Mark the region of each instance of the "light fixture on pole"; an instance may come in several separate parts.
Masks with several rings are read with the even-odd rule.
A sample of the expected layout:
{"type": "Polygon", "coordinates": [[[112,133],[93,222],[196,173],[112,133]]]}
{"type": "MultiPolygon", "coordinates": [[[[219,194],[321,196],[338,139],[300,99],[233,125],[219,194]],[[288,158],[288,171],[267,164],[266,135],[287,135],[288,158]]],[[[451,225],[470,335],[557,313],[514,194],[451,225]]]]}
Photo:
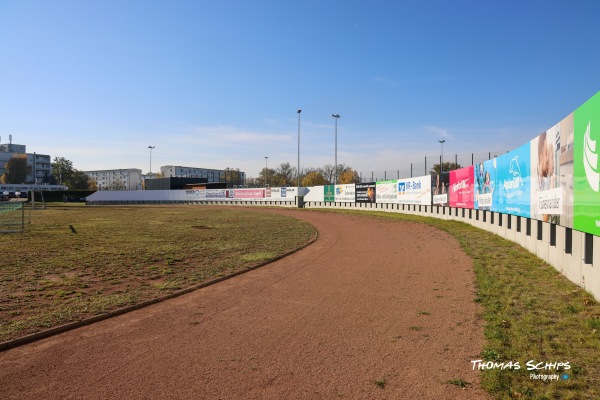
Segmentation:
{"type": "Polygon", "coordinates": [[[265,187],[268,187],[268,180],[267,176],[268,170],[268,165],[267,161],[269,157],[267,156],[265,156],[265,178],[264,176],[265,182],[265,187]]]}
{"type": "Polygon", "coordinates": [[[441,145],[441,150],[440,167],[440,174],[443,173],[443,145],[445,142],[445,140],[438,140],[438,141],[441,145]]]}
{"type": "Polygon", "coordinates": [[[337,185],[338,165],[337,160],[337,126],[338,120],[341,116],[338,114],[332,114],[332,116],[335,120],[335,150],[334,179],[334,185],[337,185]]]}
{"type": "MultiPolygon", "coordinates": [[[[297,114],[298,112],[298,155],[297,174],[297,183],[298,189],[300,186],[300,115],[302,110],[298,108],[297,114]]],[[[299,191],[298,194],[299,196],[299,191]]]]}
{"type": "Polygon", "coordinates": [[[154,146],[148,146],[148,147],[150,151],[150,167],[149,174],[153,173],[152,172],[152,150],[156,147],[154,146]]]}

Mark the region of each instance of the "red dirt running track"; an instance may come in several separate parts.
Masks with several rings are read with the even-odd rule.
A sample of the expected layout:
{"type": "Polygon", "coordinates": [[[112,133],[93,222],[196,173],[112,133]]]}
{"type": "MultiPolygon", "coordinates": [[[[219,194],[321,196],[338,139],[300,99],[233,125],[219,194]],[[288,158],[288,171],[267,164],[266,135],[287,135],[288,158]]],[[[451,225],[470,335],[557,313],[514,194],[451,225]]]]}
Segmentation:
{"type": "Polygon", "coordinates": [[[258,269],[177,298],[11,350],[0,353],[0,398],[5,399],[331,399],[480,399],[488,397],[479,387],[479,374],[470,363],[481,352],[483,332],[479,306],[474,302],[474,275],[471,261],[461,250],[456,240],[447,234],[422,224],[387,221],[367,217],[292,210],[263,210],[255,212],[276,212],[309,221],[319,230],[319,238],[315,243],[288,257],[258,269]],[[458,379],[472,383],[465,390],[447,382],[458,379]]]}

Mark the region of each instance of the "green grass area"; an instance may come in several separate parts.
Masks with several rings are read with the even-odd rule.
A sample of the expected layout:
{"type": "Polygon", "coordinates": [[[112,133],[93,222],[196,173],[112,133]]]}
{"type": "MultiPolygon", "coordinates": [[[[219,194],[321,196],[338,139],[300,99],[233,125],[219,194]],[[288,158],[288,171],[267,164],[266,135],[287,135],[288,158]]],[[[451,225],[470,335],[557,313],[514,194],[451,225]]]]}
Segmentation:
{"type": "Polygon", "coordinates": [[[196,206],[89,206],[78,204],[51,204],[44,210],[33,210],[31,223],[22,234],[0,234],[0,342],[9,340],[42,330],[162,296],[187,287],[255,265],[285,253],[306,243],[314,237],[316,231],[310,224],[285,216],[236,208],[211,208],[196,206]]]}
{"type": "MultiPolygon", "coordinates": [[[[568,280],[551,266],[515,243],[462,222],[436,219],[404,214],[339,210],[327,210],[327,212],[342,212],[401,221],[410,221],[428,224],[447,232],[456,238],[465,252],[473,259],[477,282],[477,292],[474,300],[484,306],[485,332],[485,346],[479,359],[500,363],[519,362],[520,369],[494,369],[482,371],[482,386],[497,399],[600,399],[600,305],[586,292],[568,280]],[[527,363],[534,359],[534,364],[568,362],[570,369],[527,370],[527,363]],[[557,381],[531,380],[530,373],[546,375],[557,374],[562,377],[557,381]],[[568,374],[568,380],[561,379],[564,374],[568,374]]],[[[457,378],[452,384],[458,384],[463,381],[457,378]]]]}

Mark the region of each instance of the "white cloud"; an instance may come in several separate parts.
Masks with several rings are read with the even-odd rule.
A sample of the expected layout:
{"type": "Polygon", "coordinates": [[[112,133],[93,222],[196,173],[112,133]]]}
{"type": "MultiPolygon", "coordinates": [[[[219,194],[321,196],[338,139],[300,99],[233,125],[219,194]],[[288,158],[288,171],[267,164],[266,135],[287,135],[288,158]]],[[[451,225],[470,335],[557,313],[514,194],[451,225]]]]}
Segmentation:
{"type": "Polygon", "coordinates": [[[427,130],[436,134],[443,139],[448,139],[451,137],[446,128],[437,127],[435,126],[430,125],[423,127],[427,130]]]}

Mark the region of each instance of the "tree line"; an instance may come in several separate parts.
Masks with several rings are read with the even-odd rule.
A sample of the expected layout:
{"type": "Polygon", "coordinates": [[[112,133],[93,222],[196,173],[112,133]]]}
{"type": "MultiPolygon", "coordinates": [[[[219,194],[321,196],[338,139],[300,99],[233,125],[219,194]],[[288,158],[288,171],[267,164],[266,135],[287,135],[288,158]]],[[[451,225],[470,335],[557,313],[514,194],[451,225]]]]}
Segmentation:
{"type": "MultiPolygon", "coordinates": [[[[285,162],[274,168],[263,168],[257,177],[247,177],[246,182],[241,182],[239,174],[239,170],[228,168],[225,169],[225,180],[229,186],[242,185],[246,185],[250,187],[264,187],[268,186],[273,187],[297,186],[298,182],[298,167],[292,166],[289,162],[285,162]]],[[[333,184],[335,181],[335,175],[336,171],[334,165],[329,164],[316,168],[301,168],[300,173],[300,186],[313,186],[333,184]]],[[[359,183],[359,176],[358,172],[345,164],[339,164],[337,171],[337,183],[342,184],[359,183]]]]}
{"type": "MultiPolygon", "coordinates": [[[[298,182],[298,170],[287,161],[274,168],[263,168],[257,177],[247,177],[245,181],[241,176],[239,168],[235,169],[229,167],[225,168],[222,178],[230,186],[269,187],[297,186],[298,182]]],[[[98,190],[97,183],[83,172],[73,167],[73,162],[63,157],[55,157],[51,165],[51,175],[41,183],[66,185],[73,190],[98,190]]],[[[317,168],[300,168],[300,185],[304,187],[326,185],[333,184],[336,180],[336,169],[331,163],[317,168]]],[[[31,167],[27,162],[26,155],[15,155],[5,165],[6,172],[0,177],[0,183],[11,184],[34,183],[25,181],[31,173],[31,167]]],[[[337,184],[361,183],[358,172],[346,164],[339,164],[337,170],[337,184]]],[[[461,168],[457,163],[443,162],[444,172],[461,168]]],[[[439,164],[434,164],[429,173],[440,173],[439,164]]],[[[124,189],[115,187],[111,190],[124,189]]]]}

